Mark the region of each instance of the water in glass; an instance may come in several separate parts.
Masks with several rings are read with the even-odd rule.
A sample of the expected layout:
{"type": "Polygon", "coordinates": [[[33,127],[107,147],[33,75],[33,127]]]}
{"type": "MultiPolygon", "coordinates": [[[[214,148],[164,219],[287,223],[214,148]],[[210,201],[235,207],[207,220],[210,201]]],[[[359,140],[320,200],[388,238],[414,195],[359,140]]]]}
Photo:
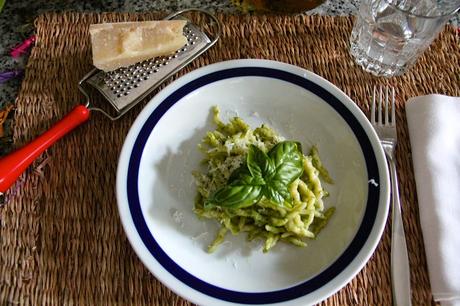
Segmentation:
{"type": "Polygon", "coordinates": [[[460,3],[453,0],[446,1],[432,0],[403,1],[383,0],[363,0],[361,4],[355,25],[350,39],[351,45],[351,53],[355,58],[356,62],[366,70],[380,76],[393,76],[403,74],[416,60],[419,55],[427,48],[443,27],[460,3]]]}

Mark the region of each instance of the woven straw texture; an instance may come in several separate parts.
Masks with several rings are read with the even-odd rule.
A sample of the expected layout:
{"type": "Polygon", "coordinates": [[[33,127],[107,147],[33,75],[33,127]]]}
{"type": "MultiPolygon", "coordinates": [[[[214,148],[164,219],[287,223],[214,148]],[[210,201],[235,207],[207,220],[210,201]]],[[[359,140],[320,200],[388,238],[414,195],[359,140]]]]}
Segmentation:
{"type": "MultiPolygon", "coordinates": [[[[59,142],[34,163],[6,195],[7,203],[0,211],[0,305],[191,305],[165,287],[152,276],[134,254],[125,236],[118,216],[114,189],[117,159],[128,129],[146,101],[144,101],[123,118],[114,123],[97,114],[86,124],[59,142]]],[[[181,73],[218,61],[242,58],[265,58],[291,63],[310,70],[322,76],[343,90],[368,114],[371,91],[375,84],[388,84],[396,87],[397,95],[398,140],[397,161],[402,206],[410,259],[413,305],[433,305],[419,220],[416,193],[404,106],[404,102],[410,97],[431,93],[460,95],[460,64],[459,39],[454,29],[447,28],[411,70],[403,77],[384,79],[374,77],[357,67],[348,53],[348,42],[353,20],[347,17],[219,16],[224,24],[223,36],[219,43],[181,73]]],[[[90,44],[88,26],[92,23],[131,20],[148,20],[158,18],[159,14],[116,14],[48,13],[36,19],[37,43],[32,52],[17,103],[14,130],[14,145],[20,146],[34,138],[76,105],[84,101],[77,87],[78,82],[91,68],[90,44]]],[[[346,287],[319,305],[391,305],[390,262],[390,222],[388,222],[384,235],[375,253],[362,271],[346,287]]]]}

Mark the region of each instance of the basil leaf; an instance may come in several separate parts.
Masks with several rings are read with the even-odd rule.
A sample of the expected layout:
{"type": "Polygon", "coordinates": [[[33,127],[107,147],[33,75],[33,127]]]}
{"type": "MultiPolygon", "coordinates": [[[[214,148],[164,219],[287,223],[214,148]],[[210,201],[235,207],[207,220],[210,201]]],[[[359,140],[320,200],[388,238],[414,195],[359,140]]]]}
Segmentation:
{"type": "Polygon", "coordinates": [[[206,200],[205,204],[205,208],[215,205],[234,209],[251,206],[258,201],[263,195],[278,204],[282,204],[291,199],[289,189],[289,185],[303,173],[303,156],[300,143],[289,141],[279,143],[266,154],[256,146],[251,145],[248,152],[246,163],[237,169],[231,174],[226,186],[219,189],[206,200]]]}
{"type": "Polygon", "coordinates": [[[285,200],[286,201],[290,201],[291,197],[288,187],[281,184],[277,186],[266,185],[263,190],[263,192],[264,196],[276,203],[279,204],[283,204],[285,200]]]}
{"type": "Polygon", "coordinates": [[[302,162],[303,158],[301,144],[297,142],[291,141],[283,141],[274,146],[268,153],[268,157],[272,160],[277,172],[279,167],[280,167],[287,163],[292,164],[296,167],[302,168],[302,162]]]}
{"type": "Polygon", "coordinates": [[[303,172],[303,167],[293,162],[286,162],[277,168],[275,173],[273,173],[270,177],[266,178],[267,184],[274,186],[290,185],[293,181],[300,177],[303,172]],[[276,184],[279,182],[280,184],[276,184]]]}
{"type": "Polygon", "coordinates": [[[303,156],[300,143],[289,141],[286,141],[279,143],[271,149],[268,155],[273,162],[275,170],[270,176],[265,178],[267,185],[264,190],[265,196],[277,203],[282,204],[286,200],[290,200],[291,197],[288,188],[291,183],[302,175],[303,171],[303,156]]]}
{"type": "Polygon", "coordinates": [[[230,208],[236,209],[251,206],[259,200],[261,196],[262,186],[242,185],[226,185],[215,192],[205,203],[205,208],[215,205],[230,208]]]}
{"type": "Polygon", "coordinates": [[[237,177],[232,180],[233,181],[229,183],[229,185],[234,186],[244,185],[257,186],[262,186],[266,184],[265,180],[262,177],[258,176],[254,177],[249,173],[240,172],[237,177]]]}
{"type": "Polygon", "coordinates": [[[274,172],[274,167],[273,163],[267,155],[267,154],[254,145],[250,145],[247,158],[247,166],[252,176],[257,177],[265,177],[269,175],[274,172]]]}

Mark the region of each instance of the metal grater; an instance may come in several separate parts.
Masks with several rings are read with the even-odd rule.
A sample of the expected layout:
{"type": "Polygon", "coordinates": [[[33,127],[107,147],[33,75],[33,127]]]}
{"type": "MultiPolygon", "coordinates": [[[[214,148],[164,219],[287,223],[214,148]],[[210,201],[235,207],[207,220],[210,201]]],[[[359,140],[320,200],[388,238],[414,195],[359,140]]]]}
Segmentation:
{"type": "Polygon", "coordinates": [[[220,25],[218,20],[211,14],[205,11],[198,9],[189,9],[181,11],[164,18],[168,20],[177,19],[187,20],[187,24],[184,28],[184,34],[187,39],[187,44],[170,56],[158,57],[110,72],[105,72],[95,69],[87,75],[80,81],[79,88],[89,100],[89,96],[82,86],[86,83],[97,89],[110,103],[118,114],[114,117],[99,108],[92,107],[89,109],[100,111],[113,120],[115,120],[119,118],[161,84],[167,79],[187,65],[217,42],[220,35],[220,25]],[[183,14],[192,11],[196,11],[208,16],[211,21],[213,21],[217,29],[211,40],[199,27],[183,16],[183,14]]]}

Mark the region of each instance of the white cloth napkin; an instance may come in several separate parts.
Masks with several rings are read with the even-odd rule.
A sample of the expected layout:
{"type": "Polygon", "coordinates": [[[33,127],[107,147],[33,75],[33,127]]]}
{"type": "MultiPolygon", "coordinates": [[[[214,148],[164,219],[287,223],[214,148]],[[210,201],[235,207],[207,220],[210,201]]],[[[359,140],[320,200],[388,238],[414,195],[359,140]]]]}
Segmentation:
{"type": "Polygon", "coordinates": [[[442,306],[460,306],[460,97],[451,97],[440,95],[429,95],[409,99],[406,104],[406,110],[413,160],[419,207],[420,216],[431,287],[435,301],[440,301],[442,306]]]}

